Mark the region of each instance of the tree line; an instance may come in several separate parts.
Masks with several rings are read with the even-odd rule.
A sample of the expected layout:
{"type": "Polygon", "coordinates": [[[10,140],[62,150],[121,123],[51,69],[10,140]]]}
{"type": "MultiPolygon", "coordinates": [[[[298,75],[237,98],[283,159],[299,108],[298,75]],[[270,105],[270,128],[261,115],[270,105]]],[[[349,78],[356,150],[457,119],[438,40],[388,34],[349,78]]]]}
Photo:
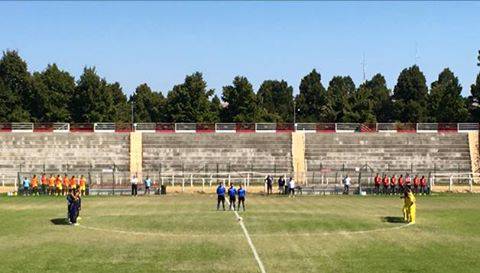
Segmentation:
{"type": "MultiPolygon", "coordinates": [[[[186,76],[184,82],[176,85],[168,92],[166,97],[160,92],[153,90],[145,83],[138,86],[130,97],[126,96],[119,82],[109,82],[104,78],[100,77],[94,67],[85,67],[82,74],[77,80],[69,73],[61,69],[55,64],[49,64],[43,71],[30,73],[25,62],[16,51],[4,51],[0,63],[0,122],[130,122],[132,104],[134,109],[134,122],[293,122],[295,114],[297,122],[462,122],[470,121],[478,122],[480,118],[480,72],[476,78],[476,82],[470,86],[470,97],[461,97],[462,88],[457,77],[449,68],[445,68],[434,82],[428,87],[424,74],[416,64],[401,71],[393,90],[388,88],[383,75],[378,74],[356,86],[350,76],[334,76],[326,88],[322,83],[321,74],[314,69],[300,80],[299,95],[293,96],[293,87],[283,80],[265,80],[256,92],[247,78],[242,76],[235,77],[232,83],[223,87],[221,97],[216,96],[213,89],[209,89],[201,73],[197,72],[186,76]]],[[[480,50],[478,63],[480,67],[480,50]]]]}

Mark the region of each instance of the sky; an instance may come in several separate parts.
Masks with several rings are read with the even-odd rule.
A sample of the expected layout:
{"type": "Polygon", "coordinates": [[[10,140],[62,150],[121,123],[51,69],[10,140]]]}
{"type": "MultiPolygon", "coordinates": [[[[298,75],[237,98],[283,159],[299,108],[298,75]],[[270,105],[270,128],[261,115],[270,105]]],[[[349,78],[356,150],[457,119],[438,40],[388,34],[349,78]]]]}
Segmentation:
{"type": "Polygon", "coordinates": [[[176,84],[182,83],[186,75],[198,71],[202,72],[209,88],[214,88],[219,95],[223,86],[230,84],[236,75],[247,76],[256,91],[264,79],[285,79],[297,93],[300,80],[314,68],[322,74],[322,82],[326,87],[333,76],[350,76],[358,86],[363,80],[363,56],[365,56],[365,73],[367,79],[380,72],[385,76],[389,87],[393,88],[402,69],[417,63],[425,74],[429,85],[446,66],[458,76],[463,87],[463,95],[469,95],[470,87],[480,69],[476,64],[477,53],[480,48],[480,2],[100,2],[0,2],[0,50],[17,50],[28,63],[30,71],[41,71],[50,63],[56,63],[78,79],[85,66],[95,66],[99,74],[110,82],[118,81],[129,96],[139,84],[146,83],[154,90],[166,93],[176,84]]]}

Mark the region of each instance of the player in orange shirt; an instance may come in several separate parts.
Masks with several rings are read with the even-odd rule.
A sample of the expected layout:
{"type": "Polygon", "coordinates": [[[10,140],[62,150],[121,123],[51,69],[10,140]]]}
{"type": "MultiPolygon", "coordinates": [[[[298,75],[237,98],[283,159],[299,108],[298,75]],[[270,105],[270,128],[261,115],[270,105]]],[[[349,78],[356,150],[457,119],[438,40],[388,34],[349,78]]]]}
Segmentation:
{"type": "Polygon", "coordinates": [[[86,191],[86,179],[82,174],[79,182],[79,188],[80,196],[84,196],[86,191]]]}
{"type": "Polygon", "coordinates": [[[70,189],[74,189],[74,191],[77,187],[77,182],[75,176],[72,176],[70,180],[70,189]]]}
{"type": "Polygon", "coordinates": [[[48,185],[47,178],[45,173],[43,173],[41,177],[41,186],[42,194],[46,195],[47,193],[47,189],[48,185]]]}
{"type": "Polygon", "coordinates": [[[34,195],[39,195],[38,188],[38,179],[36,175],[33,175],[31,183],[32,193],[34,195]]]}
{"type": "Polygon", "coordinates": [[[55,193],[55,178],[52,173],[51,176],[50,176],[48,184],[49,188],[49,195],[54,195],[55,193]]]}
{"type": "Polygon", "coordinates": [[[68,191],[69,184],[69,180],[67,174],[64,174],[63,180],[62,183],[63,184],[62,191],[62,195],[66,195],[68,191]]]}
{"type": "Polygon", "coordinates": [[[59,174],[58,176],[57,174],[56,180],[55,178],[56,191],[56,195],[59,196],[62,194],[62,189],[63,189],[62,185],[62,181],[59,174]]]}

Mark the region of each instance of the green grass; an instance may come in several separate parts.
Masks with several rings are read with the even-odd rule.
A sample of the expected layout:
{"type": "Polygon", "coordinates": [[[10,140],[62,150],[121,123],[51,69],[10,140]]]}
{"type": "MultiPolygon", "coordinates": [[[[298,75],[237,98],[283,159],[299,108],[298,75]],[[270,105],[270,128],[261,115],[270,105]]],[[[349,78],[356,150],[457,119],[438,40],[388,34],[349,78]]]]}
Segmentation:
{"type": "MultiPolygon", "coordinates": [[[[55,225],[51,220],[65,217],[65,198],[41,197],[0,197],[0,272],[227,272],[259,272],[258,266],[241,229],[232,212],[215,211],[215,195],[169,195],[165,197],[85,197],[83,203],[81,226],[55,225]]],[[[417,225],[399,228],[403,224],[385,221],[385,217],[400,217],[402,202],[398,197],[320,196],[308,196],[293,198],[256,196],[252,195],[247,199],[247,212],[240,213],[264,264],[267,272],[480,272],[480,196],[464,194],[417,197],[417,225]]]]}

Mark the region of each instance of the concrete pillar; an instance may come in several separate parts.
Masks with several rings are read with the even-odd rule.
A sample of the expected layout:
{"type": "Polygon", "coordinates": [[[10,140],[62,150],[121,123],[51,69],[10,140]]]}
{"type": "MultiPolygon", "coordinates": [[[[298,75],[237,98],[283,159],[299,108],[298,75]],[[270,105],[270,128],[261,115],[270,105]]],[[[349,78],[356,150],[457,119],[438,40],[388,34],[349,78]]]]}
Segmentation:
{"type": "Polygon", "coordinates": [[[297,183],[301,184],[305,183],[306,174],[305,153],[305,132],[292,132],[292,162],[294,174],[294,178],[297,183]]]}
{"type": "Polygon", "coordinates": [[[131,132],[130,135],[130,177],[137,173],[139,181],[142,181],[142,163],[143,157],[142,159],[143,154],[142,147],[142,133],[140,132],[131,132]]]}
{"type": "Polygon", "coordinates": [[[478,176],[474,175],[480,167],[479,144],[479,133],[477,132],[469,132],[468,135],[469,149],[470,153],[471,167],[471,171],[473,175],[473,181],[474,183],[478,183],[480,182],[478,176]]]}

